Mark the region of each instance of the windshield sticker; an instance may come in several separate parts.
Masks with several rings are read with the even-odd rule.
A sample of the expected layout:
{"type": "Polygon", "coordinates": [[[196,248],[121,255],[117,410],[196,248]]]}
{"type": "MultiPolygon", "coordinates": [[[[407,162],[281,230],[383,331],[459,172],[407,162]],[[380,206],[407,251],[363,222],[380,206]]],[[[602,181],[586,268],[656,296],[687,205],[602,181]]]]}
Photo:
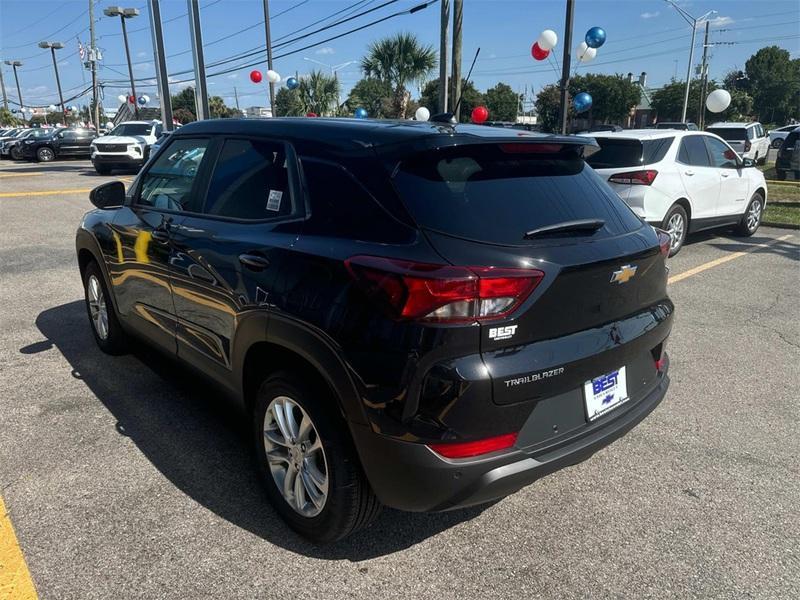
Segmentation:
{"type": "Polygon", "coordinates": [[[270,190],[266,207],[267,211],[273,211],[277,212],[280,211],[282,196],[283,192],[276,190],[270,190]]]}

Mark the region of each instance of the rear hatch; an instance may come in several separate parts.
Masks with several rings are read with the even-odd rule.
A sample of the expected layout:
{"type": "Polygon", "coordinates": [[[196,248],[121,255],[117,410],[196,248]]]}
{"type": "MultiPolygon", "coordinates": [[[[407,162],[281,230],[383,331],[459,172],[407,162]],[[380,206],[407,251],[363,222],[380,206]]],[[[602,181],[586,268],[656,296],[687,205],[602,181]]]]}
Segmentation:
{"type": "Polygon", "coordinates": [[[614,191],[624,200],[628,201],[633,185],[651,185],[657,176],[657,170],[645,168],[663,160],[675,137],[668,137],[644,140],[633,138],[609,137],[596,136],[596,140],[600,147],[599,151],[586,158],[586,162],[602,177],[608,181],[614,191]]]}
{"type": "Polygon", "coordinates": [[[541,275],[533,290],[510,312],[499,317],[480,319],[482,357],[493,379],[494,400],[501,405],[578,389],[585,381],[626,364],[647,363],[648,372],[638,379],[651,379],[655,374],[651,353],[667,335],[662,329],[658,340],[649,335],[672,311],[667,297],[665,259],[656,231],[641,221],[582,159],[578,145],[502,143],[461,146],[417,153],[402,160],[394,175],[394,184],[410,212],[439,254],[452,265],[534,270],[541,275]],[[518,385],[512,382],[538,382],[536,386],[518,385]]]}
{"type": "Polygon", "coordinates": [[[740,154],[750,151],[750,144],[747,138],[747,131],[745,128],[727,127],[719,127],[717,128],[707,128],[706,131],[718,136],[727,142],[734,150],[740,154]]]}

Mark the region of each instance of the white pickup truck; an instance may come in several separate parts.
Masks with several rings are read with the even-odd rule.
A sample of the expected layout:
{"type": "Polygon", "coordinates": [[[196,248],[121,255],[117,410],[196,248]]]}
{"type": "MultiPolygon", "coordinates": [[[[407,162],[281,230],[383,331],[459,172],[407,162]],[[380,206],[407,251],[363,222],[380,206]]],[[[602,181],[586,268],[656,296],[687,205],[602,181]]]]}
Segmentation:
{"type": "Polygon", "coordinates": [[[150,147],[159,137],[164,129],[161,121],[127,121],[119,124],[106,135],[97,138],[91,145],[91,159],[96,171],[100,174],[108,174],[113,169],[138,169],[146,162],[150,152],[150,147]]]}

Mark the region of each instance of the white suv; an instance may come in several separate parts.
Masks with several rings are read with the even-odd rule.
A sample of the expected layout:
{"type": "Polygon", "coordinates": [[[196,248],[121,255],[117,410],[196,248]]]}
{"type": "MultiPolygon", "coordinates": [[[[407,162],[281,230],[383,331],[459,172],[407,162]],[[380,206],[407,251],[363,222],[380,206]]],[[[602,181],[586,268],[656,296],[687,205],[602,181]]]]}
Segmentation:
{"type": "Polygon", "coordinates": [[[163,127],[161,121],[128,121],[121,123],[106,135],[98,138],[91,145],[91,159],[96,171],[100,174],[108,174],[113,168],[126,169],[139,169],[147,160],[150,151],[150,147],[162,133],[163,127]]]}
{"type": "Polygon", "coordinates": [[[747,123],[727,122],[717,122],[706,128],[706,132],[712,133],[722,138],[743,158],[752,158],[758,165],[766,162],[770,144],[770,139],[768,134],[760,123],[756,122],[747,123]]]}
{"type": "Polygon", "coordinates": [[[758,229],[767,197],[767,187],[762,172],[756,169],[754,160],[740,158],[732,148],[717,136],[697,131],[657,130],[649,129],[607,133],[594,136],[601,149],[585,159],[609,184],[640,218],[669,232],[672,239],[670,256],[675,255],[683,245],[687,233],[721,226],[735,226],[738,233],[749,237],[758,229]]]}

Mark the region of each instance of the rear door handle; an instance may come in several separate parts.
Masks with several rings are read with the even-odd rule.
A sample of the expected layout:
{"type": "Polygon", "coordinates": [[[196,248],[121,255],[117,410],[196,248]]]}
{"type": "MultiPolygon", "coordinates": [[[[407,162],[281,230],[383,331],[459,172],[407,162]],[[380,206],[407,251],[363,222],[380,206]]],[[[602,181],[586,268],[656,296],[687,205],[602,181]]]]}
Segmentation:
{"type": "Polygon", "coordinates": [[[722,172],[721,175],[723,178],[726,178],[730,176],[730,174],[728,173],[722,172]]]}
{"type": "Polygon", "coordinates": [[[239,259],[242,264],[252,270],[259,271],[266,269],[271,264],[267,258],[257,255],[244,253],[244,254],[239,255],[239,259]]]}
{"type": "Polygon", "coordinates": [[[685,173],[688,176],[693,176],[695,174],[694,171],[690,170],[686,170],[685,173]]]}

